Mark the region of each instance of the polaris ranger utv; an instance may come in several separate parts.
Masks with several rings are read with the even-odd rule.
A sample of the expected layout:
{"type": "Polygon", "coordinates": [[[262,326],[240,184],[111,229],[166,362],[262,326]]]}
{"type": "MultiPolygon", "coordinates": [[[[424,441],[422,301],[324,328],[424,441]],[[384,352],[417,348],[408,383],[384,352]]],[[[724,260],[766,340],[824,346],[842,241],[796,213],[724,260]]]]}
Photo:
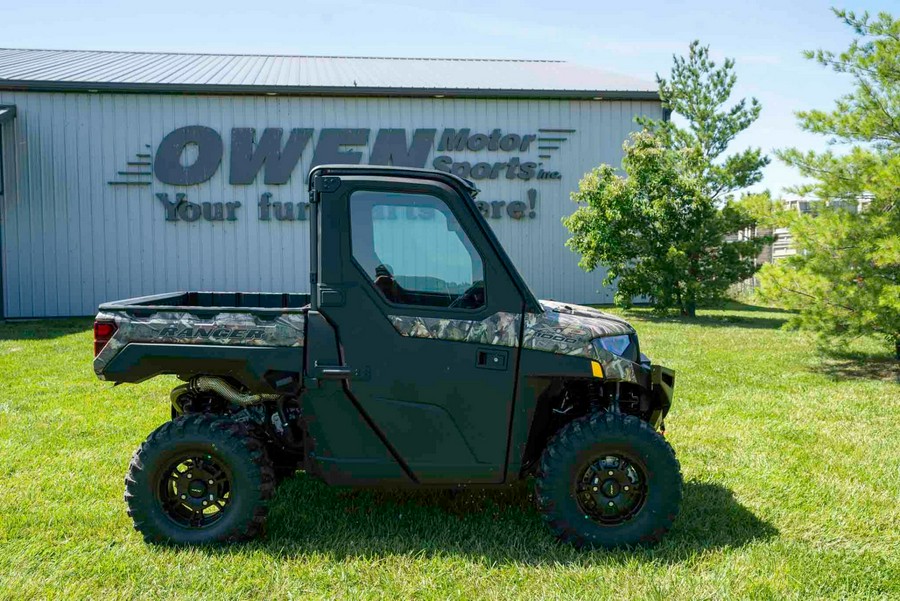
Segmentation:
{"type": "Polygon", "coordinates": [[[537,508],[557,537],[576,546],[611,547],[656,542],[669,530],[683,495],[680,467],[663,434],[663,422],[672,401],[674,373],[642,356],[635,331],[626,321],[590,308],[535,299],[473,202],[476,191],[470,182],[442,172],[391,167],[319,166],[310,172],[311,294],[191,292],[152,296],[102,304],[94,325],[95,373],[104,381],[136,383],[161,374],[174,374],[185,382],[171,392],[171,420],[154,431],[134,454],[126,478],[125,501],[136,528],[149,541],[195,544],[246,539],[259,534],[276,481],[301,470],[332,485],[448,487],[500,486],[533,476],[537,508]]]}

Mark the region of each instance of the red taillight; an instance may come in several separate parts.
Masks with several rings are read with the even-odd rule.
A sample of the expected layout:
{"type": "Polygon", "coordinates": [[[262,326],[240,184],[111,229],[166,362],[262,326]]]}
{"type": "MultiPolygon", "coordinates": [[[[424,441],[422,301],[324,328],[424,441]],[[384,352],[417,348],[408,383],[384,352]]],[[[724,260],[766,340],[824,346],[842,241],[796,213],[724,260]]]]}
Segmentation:
{"type": "Polygon", "coordinates": [[[106,322],[96,321],[93,326],[94,340],[94,354],[96,358],[115,333],[117,328],[114,322],[106,322]]]}

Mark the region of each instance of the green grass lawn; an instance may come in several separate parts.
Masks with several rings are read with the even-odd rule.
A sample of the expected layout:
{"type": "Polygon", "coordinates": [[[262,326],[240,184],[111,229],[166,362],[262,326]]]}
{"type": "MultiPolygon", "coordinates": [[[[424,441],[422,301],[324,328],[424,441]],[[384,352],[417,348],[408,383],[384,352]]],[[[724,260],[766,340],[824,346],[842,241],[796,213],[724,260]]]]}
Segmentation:
{"type": "Polygon", "coordinates": [[[171,378],[114,388],[95,379],[91,370],[91,337],[88,320],[17,323],[0,326],[0,599],[60,597],[109,599],[151,597],[194,599],[335,597],[342,598],[612,598],[616,599],[829,598],[900,598],[900,389],[895,362],[857,352],[822,360],[801,334],[779,330],[785,314],[749,307],[726,311],[703,311],[696,320],[657,319],[642,311],[628,314],[640,333],[644,352],[677,371],[676,403],[666,425],[686,477],[683,510],[668,538],[651,550],[582,553],[556,543],[533,510],[527,488],[460,494],[337,490],[300,476],[279,487],[269,515],[268,537],[253,543],[213,549],[183,549],[147,546],[132,528],[122,500],[124,472],[133,450],[151,430],[167,419],[171,378]]]}

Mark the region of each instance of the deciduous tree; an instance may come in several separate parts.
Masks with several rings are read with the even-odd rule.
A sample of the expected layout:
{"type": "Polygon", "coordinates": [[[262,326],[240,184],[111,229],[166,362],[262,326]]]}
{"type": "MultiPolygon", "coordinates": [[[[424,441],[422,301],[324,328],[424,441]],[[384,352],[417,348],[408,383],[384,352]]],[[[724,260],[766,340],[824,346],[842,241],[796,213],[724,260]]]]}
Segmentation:
{"type": "Polygon", "coordinates": [[[627,306],[635,296],[646,296],[657,310],[679,309],[683,314],[694,316],[697,305],[720,299],[731,284],[751,276],[756,270],[755,259],[767,239],[760,237],[729,241],[734,235],[753,227],[754,219],[731,194],[761,180],[761,170],[769,161],[757,148],[726,155],[733,139],[757,119],[761,107],[755,99],[741,100],[728,107],[736,79],[733,60],[728,59],[719,67],[709,56],[709,49],[694,41],[687,57],[675,57],[671,79],[658,78],[660,96],[666,109],[676,114],[676,120],[641,120],[645,130],[632,136],[624,146],[623,174],[610,165],[602,165],[585,176],[571,198],[581,206],[563,222],[573,234],[566,244],[582,256],[580,264],[588,272],[601,265],[608,269],[604,285],[617,281],[616,303],[627,306]]]}

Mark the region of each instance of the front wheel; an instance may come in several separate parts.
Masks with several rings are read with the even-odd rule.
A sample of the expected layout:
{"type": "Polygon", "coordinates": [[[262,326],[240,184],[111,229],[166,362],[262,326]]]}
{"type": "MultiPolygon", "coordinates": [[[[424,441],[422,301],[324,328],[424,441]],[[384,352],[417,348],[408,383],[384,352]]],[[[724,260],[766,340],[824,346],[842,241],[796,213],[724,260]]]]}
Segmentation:
{"type": "Polygon", "coordinates": [[[275,480],[273,470],[262,443],[245,426],[226,417],[192,414],[179,417],[157,428],[134,454],[127,473],[125,499],[136,529],[143,534],[146,542],[164,542],[180,544],[202,544],[250,539],[262,530],[266,514],[266,504],[273,492],[275,480]]]}
{"type": "Polygon", "coordinates": [[[682,478],[679,464],[670,445],[645,422],[632,416],[602,412],[576,419],[565,426],[550,440],[542,456],[535,489],[535,497],[538,509],[557,537],[577,547],[593,547],[610,548],[651,544],[659,541],[670,528],[678,512],[682,495],[682,478]]]}

